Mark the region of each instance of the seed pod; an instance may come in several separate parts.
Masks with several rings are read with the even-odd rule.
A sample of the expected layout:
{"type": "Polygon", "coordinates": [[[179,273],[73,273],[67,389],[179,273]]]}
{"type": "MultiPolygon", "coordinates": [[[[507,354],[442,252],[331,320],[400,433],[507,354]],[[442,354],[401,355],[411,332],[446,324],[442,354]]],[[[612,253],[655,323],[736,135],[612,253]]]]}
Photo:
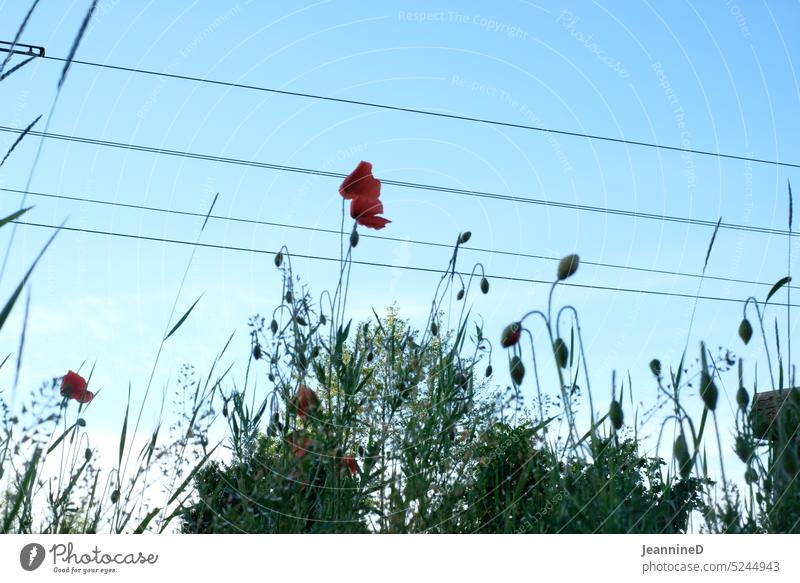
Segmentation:
{"type": "Polygon", "coordinates": [[[327,321],[325,314],[321,314],[319,318],[319,321],[321,325],[326,325],[327,321]]]}
{"type": "Polygon", "coordinates": [[[86,422],[85,419],[81,418],[78,418],[76,422],[77,425],[81,427],[85,427],[86,426],[86,422]]]}
{"type": "Polygon", "coordinates": [[[480,288],[482,293],[484,294],[488,294],[489,290],[489,282],[487,278],[486,277],[482,277],[480,284],[480,288]]]}
{"type": "Polygon", "coordinates": [[[283,260],[283,256],[282,251],[279,251],[275,256],[274,258],[274,262],[276,267],[280,267],[282,264],[283,260]]]}
{"type": "Polygon", "coordinates": [[[457,301],[459,301],[463,299],[465,294],[465,292],[463,288],[459,290],[456,297],[457,301]]]}
{"type": "Polygon", "coordinates": [[[262,355],[262,350],[259,344],[257,343],[256,343],[253,349],[253,357],[256,361],[257,360],[261,359],[262,355]]]}
{"type": "Polygon", "coordinates": [[[291,291],[287,291],[285,295],[285,300],[286,302],[291,304],[293,300],[293,295],[291,291]]]}
{"type": "Polygon", "coordinates": [[[623,424],[624,420],[624,415],[622,407],[620,403],[616,400],[612,400],[609,410],[609,417],[613,426],[615,430],[619,431],[623,424]]]}
{"type": "Polygon", "coordinates": [[[682,430],[674,444],[673,453],[677,462],[681,475],[685,480],[691,473],[691,460],[685,436],[682,430]]]}
{"type": "Polygon", "coordinates": [[[350,244],[351,248],[355,248],[358,244],[359,240],[360,237],[358,232],[355,229],[351,232],[350,237],[350,244]]]}
{"type": "Polygon", "coordinates": [[[501,334],[501,345],[506,348],[515,345],[519,340],[521,335],[522,327],[520,322],[515,322],[505,327],[501,334]]]}
{"type": "Polygon", "coordinates": [[[275,381],[275,377],[273,373],[269,373],[268,376],[268,378],[270,382],[274,382],[275,381]]]}
{"type": "Polygon", "coordinates": [[[657,359],[652,359],[649,365],[652,372],[656,377],[660,377],[662,369],[660,361],[657,359]]]}
{"type": "Polygon", "coordinates": [[[298,315],[296,315],[294,319],[297,324],[301,326],[307,326],[307,322],[302,316],[298,315]]]}
{"type": "Polygon", "coordinates": [[[705,405],[709,410],[714,411],[716,407],[719,392],[711,376],[704,370],[701,375],[700,395],[705,405]]]}
{"type": "Polygon", "coordinates": [[[431,328],[431,334],[434,336],[438,336],[438,331],[439,333],[438,324],[437,326],[436,322],[432,322],[431,325],[430,330],[431,328]]]}
{"type": "Polygon", "coordinates": [[[277,321],[273,319],[271,322],[270,327],[272,333],[275,334],[277,333],[278,329],[278,325],[277,321]]]}
{"type": "Polygon", "coordinates": [[[492,375],[493,371],[493,369],[491,365],[488,365],[485,372],[485,376],[488,377],[492,375]]]}
{"type": "Polygon", "coordinates": [[[561,338],[557,338],[553,344],[553,349],[556,361],[560,368],[566,368],[568,363],[569,350],[564,342],[561,338]]]}
{"type": "Polygon", "coordinates": [[[744,387],[740,387],[737,391],[736,398],[738,406],[744,411],[750,403],[750,397],[748,391],[744,387]]]}
{"type": "Polygon", "coordinates": [[[84,455],[86,461],[88,461],[91,459],[92,455],[92,451],[91,449],[87,447],[85,450],[84,455]]]}
{"type": "Polygon", "coordinates": [[[516,385],[521,385],[524,378],[525,373],[525,369],[522,361],[519,356],[516,355],[512,357],[510,365],[510,375],[512,379],[516,385]]]}
{"type": "Polygon", "coordinates": [[[112,491],[110,498],[111,502],[115,504],[118,502],[120,495],[120,491],[116,489],[112,491]]]}
{"type": "Polygon", "coordinates": [[[577,271],[579,264],[579,256],[576,254],[571,254],[561,259],[558,266],[557,275],[557,280],[564,280],[570,277],[577,271]]]}
{"type": "Polygon", "coordinates": [[[459,244],[465,244],[470,240],[471,236],[471,232],[469,231],[464,231],[460,236],[459,240],[459,244]]]}
{"type": "Polygon", "coordinates": [[[740,337],[745,344],[748,344],[751,338],[753,333],[753,329],[749,321],[745,317],[740,324],[738,331],[740,337]]]}

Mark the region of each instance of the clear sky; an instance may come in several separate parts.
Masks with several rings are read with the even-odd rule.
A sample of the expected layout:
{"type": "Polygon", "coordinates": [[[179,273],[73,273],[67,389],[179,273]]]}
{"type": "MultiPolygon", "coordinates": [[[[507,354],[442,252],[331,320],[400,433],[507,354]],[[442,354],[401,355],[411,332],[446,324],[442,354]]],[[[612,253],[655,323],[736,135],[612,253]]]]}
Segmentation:
{"type": "MultiPolygon", "coordinates": [[[[799,163],[798,1],[622,2],[194,2],[102,1],[76,57],[81,60],[683,147],[799,163]]],[[[780,229],[787,228],[787,179],[800,185],[797,169],[610,143],[75,65],[71,70],[49,127],[53,133],[346,173],[362,159],[372,161],[377,177],[551,201],[780,229]]],[[[28,388],[86,362],[84,372],[96,362],[93,385],[105,391],[88,415],[95,428],[112,430],[120,425],[129,381],[136,396],[143,390],[191,249],[186,246],[66,232],[60,234],[31,279],[31,307],[20,385],[28,388]]],[[[450,244],[463,229],[474,233],[468,247],[557,258],[576,251],[585,262],[700,274],[712,227],[387,186],[382,194],[390,225],[380,233],[400,241],[361,240],[355,259],[396,265],[444,269],[451,251],[408,243],[408,239],[450,244]]],[[[31,191],[203,213],[219,191],[215,214],[329,229],[340,228],[338,180],[237,165],[45,140],[31,191]]],[[[635,400],[651,406],[657,393],[647,366],[653,356],[675,366],[686,341],[692,300],[565,286],[556,301],[573,303],[580,312],[596,403],[609,402],[611,371],[633,378],[635,400]]],[[[204,292],[191,318],[167,344],[155,380],[158,393],[187,361],[203,372],[234,329],[233,360],[247,361],[247,317],[272,311],[280,296],[280,280],[269,255],[199,248],[179,302],[179,314],[204,292]]],[[[787,236],[721,229],[706,275],[763,282],[759,285],[706,279],[701,294],[729,298],[762,297],[786,271],[787,236]]],[[[193,241],[203,219],[32,196],[29,221],[83,228],[193,241]]],[[[437,277],[423,272],[355,266],[351,286],[352,317],[363,318],[396,302],[402,315],[417,321],[427,313],[437,277]]],[[[37,59],[0,85],[0,126],[21,128],[50,109],[62,63],[37,59]]],[[[274,251],[285,243],[293,253],[336,256],[338,236],[212,219],[202,242],[274,251]]],[[[701,339],[744,356],[748,376],[763,353],[756,342],[745,348],[736,336],[742,303],[700,301],[690,344],[690,356],[696,357],[701,339]]],[[[42,0],[21,41],[46,47],[48,56],[66,57],[89,2],[42,0]]],[[[475,300],[490,339],[523,313],[546,304],[547,286],[493,279],[491,293],[475,300]]],[[[695,294],[699,279],[583,264],[573,280],[575,284],[695,294]]],[[[462,268],[480,260],[489,274],[551,281],[555,261],[472,251],[463,253],[462,268]]],[[[0,292],[7,298],[51,231],[20,226],[0,292]]],[[[39,140],[30,137],[0,171],[0,189],[24,189],[39,140]]],[[[296,260],[296,271],[316,294],[336,284],[333,264],[296,260]]],[[[29,3],[0,1],[0,40],[11,40],[29,3]]],[[[17,353],[23,311],[21,303],[0,337],[1,353],[17,353]]],[[[720,410],[734,408],[735,377],[730,375],[722,392],[720,410]]],[[[0,190],[3,214],[19,208],[20,194],[0,190]]],[[[3,388],[11,384],[14,367],[0,369],[3,388]]],[[[0,131],[0,152],[17,136],[0,131]]],[[[505,356],[496,352],[495,369],[503,369],[505,356]]],[[[3,251],[11,230],[2,229],[3,251]]]]}

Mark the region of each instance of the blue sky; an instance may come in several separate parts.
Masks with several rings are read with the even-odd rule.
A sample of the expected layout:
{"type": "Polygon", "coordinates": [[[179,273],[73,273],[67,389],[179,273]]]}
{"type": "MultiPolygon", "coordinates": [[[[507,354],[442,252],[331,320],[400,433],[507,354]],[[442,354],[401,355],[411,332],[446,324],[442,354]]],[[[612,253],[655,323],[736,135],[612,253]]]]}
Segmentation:
{"type": "MultiPolygon", "coordinates": [[[[458,2],[101,2],[76,58],[83,60],[634,140],[797,163],[800,159],[798,62],[800,46],[791,26],[800,16],[799,2],[458,2]]],[[[346,173],[362,159],[372,161],[377,177],[554,201],[780,229],[786,229],[787,180],[800,181],[793,169],[375,109],[74,65],[49,126],[56,133],[346,173]]],[[[22,387],[32,387],[84,362],[97,363],[93,385],[105,391],[90,413],[99,429],[119,426],[129,380],[135,393],[143,390],[190,252],[189,247],[66,232],[60,234],[33,276],[31,311],[21,374],[22,387]]],[[[31,184],[32,191],[203,213],[219,191],[215,214],[337,230],[341,203],[335,179],[47,140],[31,184]]],[[[700,274],[712,228],[387,186],[382,194],[390,224],[381,235],[448,244],[463,230],[473,231],[471,247],[556,257],[576,252],[586,261],[700,274]]],[[[646,364],[655,356],[675,365],[686,340],[692,300],[570,287],[558,290],[557,301],[573,303],[580,311],[596,404],[609,402],[611,371],[632,377],[635,400],[652,405],[656,391],[646,364]]],[[[240,364],[247,360],[247,317],[272,311],[280,296],[280,280],[269,255],[199,249],[179,301],[179,313],[205,293],[189,321],[167,345],[156,376],[157,389],[174,380],[182,362],[204,371],[232,331],[238,331],[233,357],[240,364]]],[[[30,196],[30,221],[133,234],[194,241],[202,219],[30,196]]],[[[396,302],[402,315],[417,321],[427,313],[437,278],[433,274],[358,266],[353,269],[350,304],[353,318],[363,318],[396,302]]],[[[786,236],[722,229],[706,274],[771,283],[786,274],[786,236]]],[[[59,61],[37,60],[0,85],[0,125],[20,128],[50,109],[61,67],[59,61]]],[[[294,253],[335,256],[339,240],[332,235],[212,220],[203,235],[203,242],[275,251],[283,243],[294,253]]],[[[474,301],[491,339],[524,312],[546,305],[547,286],[492,280],[492,293],[474,301]]],[[[730,347],[750,365],[764,356],[757,345],[743,347],[736,335],[742,303],[701,301],[689,345],[693,357],[702,338],[712,347],[730,347]]],[[[42,1],[21,40],[65,57],[89,3],[42,1]]],[[[695,294],[698,279],[582,265],[574,283],[695,294]]],[[[362,239],[356,260],[444,269],[450,251],[402,242],[362,239]]],[[[557,265],[553,261],[469,251],[461,261],[481,261],[489,275],[552,280],[557,265]]],[[[50,233],[42,229],[20,227],[0,290],[6,298],[50,233]]],[[[0,172],[1,188],[24,189],[39,139],[27,139],[0,172]]],[[[705,280],[701,294],[740,299],[765,296],[770,287],[705,280]]],[[[332,264],[297,260],[296,272],[317,293],[336,284],[332,264]]],[[[0,40],[11,40],[28,3],[0,1],[0,40]]],[[[0,338],[2,353],[16,353],[22,312],[19,307],[0,338]]],[[[0,190],[0,202],[6,215],[19,207],[20,195],[0,190]]],[[[736,386],[724,389],[720,406],[730,412],[736,386]]],[[[0,151],[10,145],[16,135],[0,132],[0,151]]],[[[3,367],[3,386],[13,379],[12,367],[3,367]]],[[[494,368],[504,368],[498,351],[494,368]]],[[[11,228],[2,233],[4,250],[11,228]]]]}

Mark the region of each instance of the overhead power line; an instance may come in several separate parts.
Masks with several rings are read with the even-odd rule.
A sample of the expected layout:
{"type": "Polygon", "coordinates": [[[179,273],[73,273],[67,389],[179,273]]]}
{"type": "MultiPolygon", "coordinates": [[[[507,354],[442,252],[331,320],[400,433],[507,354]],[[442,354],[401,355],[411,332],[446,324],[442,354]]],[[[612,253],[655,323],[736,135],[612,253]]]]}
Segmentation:
{"type": "MultiPolygon", "coordinates": [[[[619,209],[494,193],[485,191],[465,189],[381,178],[382,184],[405,188],[445,193],[465,196],[566,209],[585,212],[694,225],[715,228],[716,221],[689,218],[669,215],[619,209]]],[[[148,153],[279,171],[333,178],[341,180],[347,175],[337,172],[205,154],[179,150],[118,142],[50,132],[29,131],[29,135],[38,136],[50,139],[148,153]]],[[[799,232],[791,232],[787,230],[722,222],[719,228],[775,235],[800,236],[799,232]]],[[[22,129],[0,125],[0,132],[19,134],[22,129]]]]}
{"type": "MultiPolygon", "coordinates": [[[[207,218],[220,221],[282,228],[335,235],[340,235],[340,230],[240,217],[233,217],[189,211],[114,201],[108,201],[82,197],[30,191],[0,187],[0,192],[20,194],[43,198],[91,204],[196,218],[207,218]]],[[[767,282],[698,274],[677,271],[593,261],[582,259],[581,264],[597,267],[648,273],[678,277],[683,277],[749,285],[772,286],[774,282],[767,282]]],[[[498,255],[557,262],[562,258],[521,252],[470,246],[464,250],[491,255],[498,255]]],[[[365,233],[360,236],[364,238],[438,248],[451,248],[453,244],[365,233]]],[[[792,285],[792,289],[799,289],[792,285]]]]}
{"type": "MultiPolygon", "coordinates": [[[[84,228],[62,226],[17,220],[13,222],[19,225],[49,229],[60,229],[65,231],[161,243],[192,246],[225,251],[233,251],[258,254],[273,255],[278,251],[183,240],[84,228]]],[[[744,303],[744,299],[661,291],[563,282],[564,286],[584,289],[681,298],[733,303],[744,303]]],[[[467,278],[471,273],[445,270],[440,269],[357,260],[353,259],[352,264],[366,266],[436,274],[455,273],[467,278]]],[[[486,277],[493,280],[527,283],[550,286],[554,281],[486,273],[486,277]]],[[[296,253],[290,253],[291,257],[315,261],[332,262],[340,262],[340,258],[296,253]]],[[[775,302],[771,305],[786,307],[785,303],[775,302]]],[[[790,306],[800,308],[800,304],[790,306]]]]}
{"type": "MultiPolygon", "coordinates": [[[[463,115],[356,100],[260,86],[150,70],[73,59],[71,64],[159,77],[275,94],[371,108],[481,124],[580,138],[619,144],[720,158],[794,168],[800,168],[800,163],[779,161],[761,158],[666,145],[636,140],[632,140],[601,135],[570,131],[463,115]]],[[[43,56],[44,59],[63,62],[67,59],[51,56],[43,56]]]]}

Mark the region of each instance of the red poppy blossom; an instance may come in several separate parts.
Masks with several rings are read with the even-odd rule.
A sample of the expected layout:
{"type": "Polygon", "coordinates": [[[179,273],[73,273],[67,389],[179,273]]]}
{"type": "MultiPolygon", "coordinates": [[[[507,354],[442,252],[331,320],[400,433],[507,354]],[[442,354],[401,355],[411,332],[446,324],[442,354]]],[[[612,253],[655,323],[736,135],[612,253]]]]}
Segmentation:
{"type": "Polygon", "coordinates": [[[351,200],[350,215],[360,225],[375,229],[382,229],[391,221],[378,215],[383,213],[383,205],[379,199],[381,184],[372,174],[372,166],[370,162],[361,161],[354,171],[346,177],[339,189],[340,194],[347,200],[351,200]]]}
{"type": "Polygon", "coordinates": [[[301,458],[307,454],[312,444],[312,440],[308,435],[298,434],[295,432],[287,435],[287,441],[292,448],[292,452],[295,457],[301,458]]]}
{"type": "Polygon", "coordinates": [[[350,471],[351,475],[355,476],[358,468],[356,460],[353,456],[345,456],[342,460],[342,465],[350,471]]]}
{"type": "Polygon", "coordinates": [[[310,412],[318,406],[319,400],[315,392],[311,389],[302,384],[301,384],[297,392],[289,401],[289,405],[297,410],[297,415],[302,418],[306,417],[310,412]]]}
{"type": "Polygon", "coordinates": [[[361,197],[372,198],[378,198],[380,194],[381,182],[372,175],[372,164],[362,160],[355,169],[344,180],[339,188],[340,195],[347,200],[350,200],[361,197]]]}
{"type": "Polygon", "coordinates": [[[63,378],[60,392],[62,396],[78,401],[80,403],[88,403],[94,398],[94,394],[87,390],[87,381],[80,375],[70,370],[63,378]]]}

